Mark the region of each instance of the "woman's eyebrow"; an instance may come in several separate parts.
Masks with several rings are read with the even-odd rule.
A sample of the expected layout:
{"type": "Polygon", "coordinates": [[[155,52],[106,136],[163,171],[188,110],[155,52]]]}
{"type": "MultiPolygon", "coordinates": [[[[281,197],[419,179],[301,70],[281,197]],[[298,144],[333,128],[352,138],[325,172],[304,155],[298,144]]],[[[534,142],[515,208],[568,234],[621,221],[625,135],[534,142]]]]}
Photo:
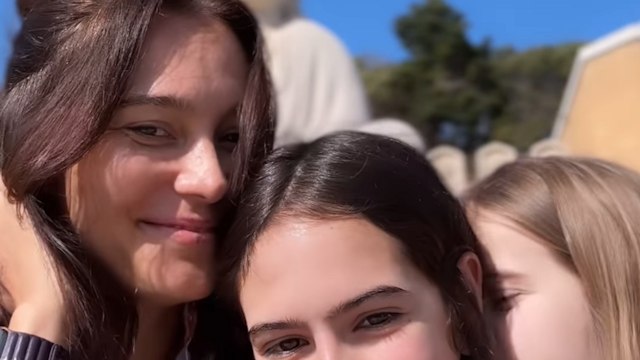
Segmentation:
{"type": "Polygon", "coordinates": [[[186,99],[175,96],[152,96],[144,94],[133,94],[125,97],[119,104],[121,108],[136,106],[149,105],[170,108],[181,110],[192,110],[193,108],[192,104],[186,99]]]}

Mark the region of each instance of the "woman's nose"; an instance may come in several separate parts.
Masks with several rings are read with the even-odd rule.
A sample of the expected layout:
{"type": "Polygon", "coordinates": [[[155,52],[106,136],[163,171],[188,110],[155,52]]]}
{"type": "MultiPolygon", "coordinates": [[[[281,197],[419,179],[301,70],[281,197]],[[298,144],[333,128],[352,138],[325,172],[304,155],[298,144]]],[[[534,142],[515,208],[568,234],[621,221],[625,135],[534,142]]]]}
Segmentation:
{"type": "Polygon", "coordinates": [[[184,155],[180,161],[180,168],[179,173],[175,181],[175,190],[180,194],[187,197],[194,197],[211,204],[219,201],[226,195],[228,188],[228,181],[217,156],[215,146],[212,141],[202,140],[193,145],[184,155]]]}

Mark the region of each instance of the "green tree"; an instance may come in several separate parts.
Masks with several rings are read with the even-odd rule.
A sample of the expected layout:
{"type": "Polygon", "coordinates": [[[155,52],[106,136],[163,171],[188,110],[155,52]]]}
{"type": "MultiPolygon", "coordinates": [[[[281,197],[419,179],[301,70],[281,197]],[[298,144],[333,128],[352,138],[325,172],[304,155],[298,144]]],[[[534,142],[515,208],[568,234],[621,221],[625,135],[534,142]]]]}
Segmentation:
{"type": "Polygon", "coordinates": [[[398,19],[396,24],[397,34],[411,56],[408,61],[398,64],[391,64],[371,59],[363,59],[360,63],[375,117],[391,116],[405,119],[415,124],[423,133],[431,145],[445,142],[460,146],[469,151],[491,138],[508,142],[524,150],[534,142],[547,136],[550,132],[575,55],[580,44],[570,44],[518,52],[508,48],[493,51],[488,42],[476,46],[467,39],[465,18],[441,0],[426,0],[421,4],[415,5],[408,14],[398,19]]]}
{"type": "Polygon", "coordinates": [[[551,47],[546,47],[520,52],[516,52],[511,49],[503,49],[495,53],[492,60],[492,65],[501,85],[508,96],[506,106],[500,117],[495,121],[492,131],[492,138],[510,143],[523,150],[527,148],[533,143],[549,135],[556,116],[567,80],[577,51],[581,44],[567,44],[551,47]]]}
{"type": "Polygon", "coordinates": [[[471,149],[484,142],[490,133],[491,123],[501,112],[504,101],[500,88],[493,75],[490,60],[490,47],[486,44],[476,46],[470,43],[466,36],[466,25],[462,16],[442,0],[429,0],[414,6],[410,13],[397,20],[396,29],[400,39],[411,55],[410,60],[400,65],[378,67],[365,73],[365,82],[369,88],[376,115],[401,117],[412,122],[423,132],[429,143],[451,142],[466,149],[471,149]]]}

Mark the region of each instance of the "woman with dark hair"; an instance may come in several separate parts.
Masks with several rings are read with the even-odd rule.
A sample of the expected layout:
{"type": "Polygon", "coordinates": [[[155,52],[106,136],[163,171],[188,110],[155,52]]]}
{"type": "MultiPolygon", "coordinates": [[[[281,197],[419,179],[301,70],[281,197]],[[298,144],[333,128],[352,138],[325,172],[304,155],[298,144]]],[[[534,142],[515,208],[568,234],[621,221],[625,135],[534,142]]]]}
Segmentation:
{"type": "Polygon", "coordinates": [[[490,339],[481,314],[482,282],[482,264],[477,243],[458,201],[447,192],[433,169],[422,156],[409,147],[390,139],[373,135],[346,132],[322,138],[310,144],[278,149],[270,156],[255,183],[248,188],[239,206],[235,223],[223,245],[224,273],[228,275],[226,289],[243,312],[248,333],[256,359],[392,359],[415,360],[492,359],[490,339]]]}
{"type": "Polygon", "coordinates": [[[262,42],[255,19],[238,0],[52,0],[36,2],[26,16],[7,75],[6,89],[0,104],[0,170],[10,200],[16,204],[35,232],[34,237],[0,239],[3,294],[0,298],[8,329],[0,332],[1,359],[46,359],[69,356],[73,359],[171,359],[188,349],[193,360],[215,354],[216,358],[242,359],[244,355],[235,351],[227,326],[229,314],[214,301],[196,302],[210,295],[215,283],[215,247],[228,222],[232,201],[272,147],[271,87],[262,58],[262,42]]]}

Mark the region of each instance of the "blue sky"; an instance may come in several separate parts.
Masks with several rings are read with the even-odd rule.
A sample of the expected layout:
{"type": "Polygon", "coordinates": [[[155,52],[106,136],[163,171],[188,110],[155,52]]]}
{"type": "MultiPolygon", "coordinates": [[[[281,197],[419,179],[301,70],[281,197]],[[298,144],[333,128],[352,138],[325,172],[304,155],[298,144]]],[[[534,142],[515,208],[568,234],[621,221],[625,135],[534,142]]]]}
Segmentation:
{"type": "MultiPolygon", "coordinates": [[[[473,41],[478,42],[485,38],[491,38],[495,46],[512,46],[518,49],[524,49],[573,41],[587,41],[596,39],[625,25],[640,21],[640,0],[448,0],[449,4],[462,13],[466,17],[469,28],[469,36],[473,41]]],[[[421,3],[425,0],[303,0],[303,7],[307,15],[321,22],[340,35],[353,54],[365,54],[392,60],[402,59],[406,54],[394,35],[394,19],[408,12],[413,4],[421,3]]]]}
{"type": "MultiPolygon", "coordinates": [[[[631,23],[640,21],[640,0],[449,0],[450,4],[464,14],[469,25],[469,36],[473,41],[478,42],[485,38],[491,38],[495,46],[512,46],[518,49],[524,49],[573,41],[590,41],[631,23]]],[[[425,0],[302,0],[304,12],[307,16],[324,24],[338,35],[345,43],[352,54],[370,56],[391,61],[399,61],[407,55],[395,37],[394,30],[394,19],[408,12],[411,6],[425,0]]],[[[19,26],[12,0],[0,0],[0,67],[4,69],[8,52],[7,33],[19,26]]]]}
{"type": "Polygon", "coordinates": [[[6,63],[10,47],[9,39],[11,34],[15,32],[19,27],[19,23],[16,14],[15,5],[12,0],[0,0],[0,85],[4,80],[6,63]]]}

